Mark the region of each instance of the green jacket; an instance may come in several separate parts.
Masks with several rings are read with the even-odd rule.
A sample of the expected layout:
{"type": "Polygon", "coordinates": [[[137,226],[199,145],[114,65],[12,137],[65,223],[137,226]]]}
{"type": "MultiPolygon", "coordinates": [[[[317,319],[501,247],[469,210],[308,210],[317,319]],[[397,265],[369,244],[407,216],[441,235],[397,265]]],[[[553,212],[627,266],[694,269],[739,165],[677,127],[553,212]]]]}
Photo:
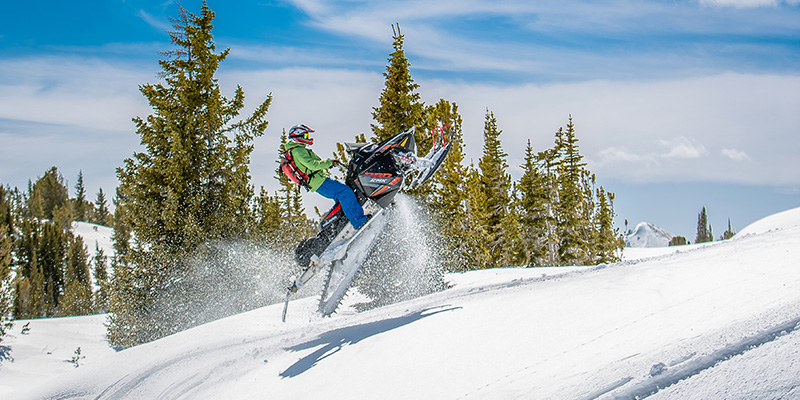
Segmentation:
{"type": "Polygon", "coordinates": [[[327,170],[333,166],[333,160],[323,160],[316,154],[311,149],[307,149],[304,144],[291,141],[283,144],[284,151],[291,151],[292,158],[299,169],[310,176],[309,182],[309,191],[316,191],[330,174],[327,170]]]}

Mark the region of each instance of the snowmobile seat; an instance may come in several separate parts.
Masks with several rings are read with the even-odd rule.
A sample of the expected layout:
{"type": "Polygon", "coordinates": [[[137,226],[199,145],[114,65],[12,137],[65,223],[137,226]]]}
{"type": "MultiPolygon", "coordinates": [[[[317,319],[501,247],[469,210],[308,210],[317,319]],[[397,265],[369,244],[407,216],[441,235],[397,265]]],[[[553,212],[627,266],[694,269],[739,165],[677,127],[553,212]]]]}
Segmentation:
{"type": "Polygon", "coordinates": [[[357,152],[363,148],[369,145],[371,143],[363,143],[345,142],[346,151],[352,154],[357,152]]]}

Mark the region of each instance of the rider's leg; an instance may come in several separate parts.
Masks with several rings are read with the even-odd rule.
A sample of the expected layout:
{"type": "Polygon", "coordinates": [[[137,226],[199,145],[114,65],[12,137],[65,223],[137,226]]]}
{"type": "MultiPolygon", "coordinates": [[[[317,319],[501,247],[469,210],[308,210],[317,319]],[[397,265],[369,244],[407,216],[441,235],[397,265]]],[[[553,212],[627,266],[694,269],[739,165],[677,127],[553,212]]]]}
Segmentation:
{"type": "Polygon", "coordinates": [[[317,189],[317,193],[327,198],[337,200],[341,205],[344,213],[355,229],[359,228],[368,220],[364,214],[363,209],[357,200],[355,194],[350,187],[340,182],[330,178],[326,178],[322,185],[317,189]]]}

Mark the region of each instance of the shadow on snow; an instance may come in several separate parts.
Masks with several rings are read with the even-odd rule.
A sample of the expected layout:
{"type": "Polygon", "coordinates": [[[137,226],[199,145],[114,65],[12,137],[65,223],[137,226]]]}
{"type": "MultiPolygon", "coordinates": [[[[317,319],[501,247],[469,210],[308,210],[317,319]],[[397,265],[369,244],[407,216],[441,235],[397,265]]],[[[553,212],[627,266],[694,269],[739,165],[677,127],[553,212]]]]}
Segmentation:
{"type": "Polygon", "coordinates": [[[323,360],[338,352],[346,345],[357,343],[365,339],[400,327],[439,313],[460,309],[462,307],[448,307],[433,312],[434,308],[426,309],[403,316],[338,329],[321,334],[316,339],[286,349],[293,351],[299,351],[323,345],[321,348],[302,358],[280,374],[282,378],[295,377],[307,371],[323,360]]]}

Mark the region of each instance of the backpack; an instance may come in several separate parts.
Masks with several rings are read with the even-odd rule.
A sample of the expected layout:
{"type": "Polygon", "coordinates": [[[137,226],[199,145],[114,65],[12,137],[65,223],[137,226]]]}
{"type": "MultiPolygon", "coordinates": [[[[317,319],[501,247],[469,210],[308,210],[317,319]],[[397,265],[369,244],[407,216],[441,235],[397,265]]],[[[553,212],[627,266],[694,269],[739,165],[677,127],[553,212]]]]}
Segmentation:
{"type": "Polygon", "coordinates": [[[280,164],[280,169],[292,182],[309,190],[310,175],[303,172],[298,168],[294,161],[290,149],[282,154],[280,164]]]}

